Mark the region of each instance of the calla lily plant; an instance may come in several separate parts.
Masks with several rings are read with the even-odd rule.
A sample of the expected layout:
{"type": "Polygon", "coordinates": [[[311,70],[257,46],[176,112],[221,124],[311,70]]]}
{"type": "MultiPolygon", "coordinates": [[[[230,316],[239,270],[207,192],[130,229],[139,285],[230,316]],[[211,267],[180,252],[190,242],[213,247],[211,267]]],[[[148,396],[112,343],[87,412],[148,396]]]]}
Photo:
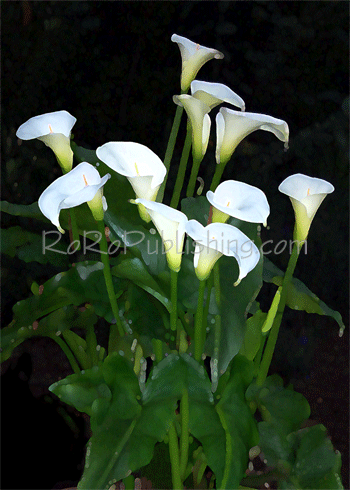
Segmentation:
{"type": "Polygon", "coordinates": [[[73,159],[73,152],[70,146],[70,137],[71,131],[76,121],[75,117],[65,110],[35,116],[31,118],[19,127],[16,133],[17,137],[23,140],[38,139],[44,142],[46,146],[51,147],[64,173],[68,172],[72,169],[73,159]]]}
{"type": "Polygon", "coordinates": [[[239,275],[234,285],[237,286],[241,281],[258,263],[260,256],[260,252],[254,243],[242,232],[237,228],[228,224],[218,223],[211,223],[205,227],[195,220],[189,220],[186,226],[186,233],[195,241],[194,264],[196,274],[199,280],[203,281],[207,279],[216,261],[223,255],[236,257],[239,267],[239,275]]]}
{"type": "Polygon", "coordinates": [[[334,191],[333,185],[322,179],[310,177],[302,174],[295,174],[286,178],[279,186],[279,191],[290,197],[294,209],[296,224],[294,235],[294,239],[302,242],[306,240],[313,219],[319,207],[326,196],[334,191]]]}
{"type": "Polygon", "coordinates": [[[200,68],[208,61],[213,58],[218,59],[224,58],[224,54],[215,49],[205,47],[195,43],[184,37],[174,34],[173,34],[170,40],[178,44],[181,53],[182,61],[181,84],[181,90],[186,93],[191,83],[195,78],[200,68]]]}
{"type": "Polygon", "coordinates": [[[270,208],[266,196],[263,191],[255,187],[245,183],[232,180],[222,182],[216,189],[215,192],[208,191],[206,195],[207,199],[213,207],[212,222],[218,222],[225,223],[230,216],[245,221],[255,223],[263,223],[266,227],[267,219],[270,213],[270,208]]]}
{"type": "Polygon", "coordinates": [[[62,234],[64,231],[59,224],[59,216],[61,209],[66,209],[75,207],[85,202],[87,202],[93,214],[95,219],[99,221],[103,220],[103,213],[107,208],[107,204],[105,199],[102,194],[102,188],[111,176],[108,174],[101,178],[99,173],[94,166],[86,162],[82,162],[76,167],[68,173],[60,177],[50,184],[39,197],[38,204],[41,211],[58,229],[62,234]]]}
{"type": "MultiPolygon", "coordinates": [[[[109,142],[99,147],[96,151],[97,157],[112,169],[118,173],[127,177],[135,192],[136,197],[151,201],[155,201],[159,188],[163,181],[166,174],[166,169],[163,163],[157,155],[147,147],[141,144],[133,142],[109,142]]],[[[141,203],[139,209],[141,217],[147,222],[151,221],[149,215],[141,203]]]]}

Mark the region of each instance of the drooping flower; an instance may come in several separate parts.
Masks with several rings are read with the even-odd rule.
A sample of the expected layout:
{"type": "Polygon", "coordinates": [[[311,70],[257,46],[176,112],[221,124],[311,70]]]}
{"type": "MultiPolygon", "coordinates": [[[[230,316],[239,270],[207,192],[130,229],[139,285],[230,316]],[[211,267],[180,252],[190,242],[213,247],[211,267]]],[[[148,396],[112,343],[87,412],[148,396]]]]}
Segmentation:
{"type": "Polygon", "coordinates": [[[205,227],[195,220],[189,220],[186,225],[186,232],[196,242],[194,256],[194,265],[196,274],[199,280],[204,280],[208,278],[215,263],[223,254],[227,256],[233,256],[237,260],[239,267],[239,276],[234,285],[238,285],[243,278],[257,265],[260,257],[260,252],[254,243],[243,233],[237,228],[228,224],[218,223],[211,223],[205,227]]]}
{"type": "Polygon", "coordinates": [[[164,204],[151,201],[147,201],[144,199],[136,199],[135,203],[143,205],[147,210],[162,239],[168,263],[170,269],[176,272],[180,271],[185,231],[185,226],[188,220],[185,214],[164,204]]]}
{"type": "Polygon", "coordinates": [[[249,134],[259,129],[274,133],[277,138],[285,143],[286,148],[288,144],[289,134],[288,124],[284,121],[267,115],[235,111],[227,108],[221,108],[216,117],[217,138],[216,157],[217,163],[226,164],[231,157],[238,144],[249,134]]]}
{"type": "Polygon", "coordinates": [[[77,119],[68,112],[63,110],[36,116],[31,118],[19,127],[16,133],[17,137],[23,140],[39,139],[45,143],[45,145],[51,148],[55,154],[59,164],[64,172],[68,172],[72,169],[73,159],[73,153],[70,146],[70,137],[71,131],[77,119]]]}
{"type": "Polygon", "coordinates": [[[222,182],[216,189],[215,192],[208,191],[206,195],[207,199],[213,207],[212,222],[218,222],[225,223],[230,216],[234,217],[243,221],[255,223],[263,223],[266,227],[267,218],[270,213],[270,208],[265,193],[259,189],[255,187],[245,183],[232,180],[222,182]]]}
{"type": "Polygon", "coordinates": [[[192,151],[194,160],[201,162],[205,153],[208,145],[210,132],[211,122],[209,115],[210,108],[207,104],[196,98],[186,94],[176,95],[172,98],[176,104],[184,107],[188,116],[192,130],[192,151]]]}
{"type": "MultiPolygon", "coordinates": [[[[112,169],[118,173],[127,177],[135,192],[137,198],[141,198],[150,201],[155,201],[160,186],[165,178],[166,172],[166,168],[160,158],[151,150],[147,147],[141,144],[133,142],[109,142],[99,147],[96,151],[97,157],[112,169]]],[[[140,203],[139,208],[141,217],[149,223],[150,218],[144,207],[140,203]]]]}
{"type": "Polygon", "coordinates": [[[41,212],[58,228],[61,233],[65,233],[61,227],[59,221],[60,210],[75,207],[85,202],[87,202],[96,220],[103,220],[103,213],[107,208],[107,204],[103,194],[103,186],[111,176],[108,174],[101,178],[99,173],[94,166],[86,162],[82,162],[69,172],[58,178],[45,189],[39,198],[38,203],[41,212]]]}
{"type": "Polygon", "coordinates": [[[214,49],[208,48],[195,43],[184,37],[174,34],[171,36],[171,41],[178,44],[181,54],[182,62],[181,85],[181,90],[186,93],[191,83],[195,78],[199,70],[205,63],[211,59],[221,59],[225,56],[220,52],[214,49]]]}
{"type": "Polygon", "coordinates": [[[307,176],[302,174],[295,174],[286,178],[278,187],[279,191],[290,197],[295,213],[296,225],[294,233],[294,239],[302,242],[306,240],[313,219],[319,207],[327,194],[332,193],[334,189],[333,185],[324,180],[307,176]]]}
{"type": "Polygon", "coordinates": [[[242,98],[225,85],[220,83],[214,83],[203,81],[195,80],[191,82],[191,95],[207,104],[211,109],[224,102],[225,102],[240,108],[243,112],[245,109],[245,104],[242,98]]]}

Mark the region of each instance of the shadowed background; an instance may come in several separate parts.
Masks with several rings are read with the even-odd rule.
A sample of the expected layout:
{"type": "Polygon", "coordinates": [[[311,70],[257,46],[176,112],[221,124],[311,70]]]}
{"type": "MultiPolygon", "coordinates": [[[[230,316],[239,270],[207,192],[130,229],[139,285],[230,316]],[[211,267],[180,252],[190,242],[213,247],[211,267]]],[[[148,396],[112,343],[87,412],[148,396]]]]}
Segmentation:
{"type": "MultiPolygon", "coordinates": [[[[314,219],[308,241],[308,255],[301,254],[295,275],[332,308],[340,311],[347,325],[348,307],[348,117],[349,113],[348,32],[348,2],[129,2],[15,1],[2,3],[2,199],[16,204],[31,204],[61,172],[50,149],[37,140],[19,143],[14,133],[20,125],[34,115],[65,109],[78,118],[73,133],[76,144],[94,149],[108,141],[135,141],[147,145],[163,159],[175,109],[172,96],[181,92],[179,86],[181,62],[178,46],[169,40],[174,32],[201,44],[222,51],[226,58],[208,62],[199,72],[197,79],[225,83],[245,100],[247,111],[267,114],[287,121],[290,129],[290,146],[288,152],[270,132],[258,131],[250,135],[238,146],[223,176],[256,185],[266,193],[271,209],[268,229],[263,231],[263,240],[274,240],[269,258],[284,270],[288,261],[288,251],[273,253],[275,243],[292,238],[294,217],[289,199],[278,192],[277,187],[286,176],[299,172],[328,180],[335,186],[335,192],[327,197],[314,219]]],[[[327,426],[335,448],[342,452],[344,485],[347,489],[348,431],[348,333],[339,339],[337,324],[331,319],[288,310],[281,331],[271,372],[279,372],[307,397],[312,409],[311,418],[327,426]]],[[[77,450],[59,433],[51,436],[49,447],[43,441],[43,455],[32,460],[26,444],[40,433],[40,424],[30,417],[21,425],[29,412],[20,395],[15,404],[13,382],[29,378],[28,405],[35,394],[42,409],[48,404],[43,399],[51,382],[68,374],[66,362],[51,343],[36,340],[24,343],[6,364],[3,385],[3,425],[12,415],[14,436],[9,441],[9,457],[19,454],[18,440],[25,450],[28,473],[35,464],[39,471],[46,452],[52,478],[39,483],[42,474],[26,475],[24,488],[64,488],[57,482],[67,480],[76,482],[81,471],[77,466],[83,455],[83,448],[77,450]],[[33,434],[25,431],[36,422],[37,427],[33,434]],[[70,470],[68,463],[75,454],[77,459],[70,470]],[[20,354],[31,352],[32,368],[28,357],[20,354]],[[11,389],[6,380],[11,375],[11,389]]],[[[28,263],[2,256],[2,303],[3,325],[10,323],[13,303],[28,296],[32,280],[41,283],[57,271],[54,267],[28,263]]],[[[208,151],[201,165],[200,174],[208,191],[215,164],[215,109],[208,151]]],[[[173,159],[165,202],[169,204],[185,134],[185,124],[183,120],[173,159]]],[[[3,227],[21,225],[28,228],[28,221],[2,214],[3,227]]],[[[7,475],[2,488],[21,488],[22,482],[19,475],[7,475]]],[[[265,295],[259,299],[266,309],[273,290],[267,287],[265,295]]],[[[72,432],[77,436],[83,432],[76,414],[70,413],[77,426],[72,432]]]]}

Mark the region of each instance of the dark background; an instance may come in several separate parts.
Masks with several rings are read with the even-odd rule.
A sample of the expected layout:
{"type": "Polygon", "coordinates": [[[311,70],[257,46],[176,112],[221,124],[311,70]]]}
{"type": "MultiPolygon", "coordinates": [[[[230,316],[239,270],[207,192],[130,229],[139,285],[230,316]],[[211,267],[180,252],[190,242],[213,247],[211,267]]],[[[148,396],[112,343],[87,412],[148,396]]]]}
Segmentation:
{"type": "MultiPolygon", "coordinates": [[[[276,1],[168,2],[4,1],[2,7],[2,199],[16,204],[31,204],[61,172],[51,151],[38,141],[19,143],[14,133],[20,125],[34,115],[64,109],[78,118],[72,133],[77,144],[93,149],[111,140],[134,141],[147,145],[163,159],[175,109],[171,96],[178,94],[181,62],[178,46],[169,40],[175,32],[203,45],[223,51],[225,59],[209,61],[200,71],[197,79],[225,83],[245,100],[247,111],[267,114],[287,121],[290,129],[290,148],[286,153],[281,142],[270,133],[258,130],[240,144],[223,176],[258,186],[266,193],[271,207],[268,230],[263,230],[263,239],[277,241],[292,238],[294,218],[289,199],[278,192],[277,187],[285,177],[298,172],[328,180],[335,186],[335,192],[326,198],[313,222],[308,241],[308,254],[300,256],[295,275],[332,308],[340,311],[346,324],[348,316],[348,130],[349,101],[348,2],[280,2],[276,1]]],[[[65,358],[48,339],[35,339],[17,348],[12,359],[4,364],[2,380],[3,488],[61,488],[77,482],[81,473],[86,430],[81,417],[60,405],[48,393],[47,388],[52,382],[70,373],[65,358]],[[18,472],[9,471],[7,463],[16,460],[18,472]]],[[[339,339],[337,325],[333,319],[287,310],[271,372],[278,372],[308,398],[312,411],[311,418],[327,427],[334,446],[343,453],[343,486],[348,489],[348,331],[339,339]]],[[[2,260],[2,303],[3,325],[10,322],[13,303],[29,295],[32,281],[43,282],[57,270],[23,262],[4,256],[2,260]]],[[[208,190],[214,167],[215,135],[215,109],[212,113],[213,126],[208,151],[200,171],[208,190]]],[[[185,134],[185,125],[183,121],[167,187],[172,190],[185,134]]],[[[268,257],[284,270],[289,256],[287,251],[268,257]]],[[[3,226],[28,225],[24,220],[2,215],[3,226]]],[[[263,306],[272,293],[267,286],[265,295],[259,298],[263,306]]],[[[166,204],[170,201],[170,191],[165,197],[166,204]]]]}

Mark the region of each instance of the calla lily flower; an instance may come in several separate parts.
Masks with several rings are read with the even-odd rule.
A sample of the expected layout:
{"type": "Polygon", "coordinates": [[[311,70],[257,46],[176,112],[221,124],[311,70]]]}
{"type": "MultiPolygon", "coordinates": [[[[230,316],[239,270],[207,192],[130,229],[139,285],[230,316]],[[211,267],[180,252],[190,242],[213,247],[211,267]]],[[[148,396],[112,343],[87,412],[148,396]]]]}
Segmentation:
{"type": "Polygon", "coordinates": [[[208,278],[215,263],[223,254],[227,256],[233,256],[237,260],[239,267],[239,277],[233,286],[237,286],[240,282],[258,263],[260,256],[260,252],[254,243],[243,233],[237,228],[228,224],[218,223],[211,223],[205,227],[195,220],[189,220],[186,225],[186,233],[191,236],[196,243],[194,255],[194,265],[196,274],[199,280],[204,280],[208,278]]]}
{"type": "Polygon", "coordinates": [[[192,96],[202,101],[208,105],[211,109],[224,102],[228,103],[240,108],[243,112],[245,109],[245,104],[242,98],[225,85],[220,83],[214,83],[203,81],[195,80],[191,82],[191,92],[192,96]]]}
{"type": "Polygon", "coordinates": [[[107,208],[106,201],[102,194],[102,187],[111,176],[108,174],[101,178],[95,167],[86,162],[82,162],[68,173],[58,178],[46,188],[39,198],[38,204],[41,211],[59,230],[62,234],[64,231],[59,224],[59,216],[60,210],[75,207],[85,202],[87,202],[96,220],[103,220],[103,213],[107,208]]]}
{"type": "Polygon", "coordinates": [[[192,129],[192,145],[193,159],[200,162],[204,156],[208,145],[210,132],[211,122],[210,118],[208,114],[210,112],[210,108],[207,104],[196,98],[186,94],[176,95],[172,98],[176,104],[184,107],[188,116],[192,129]]]}
{"type": "MultiPolygon", "coordinates": [[[[127,177],[135,192],[137,198],[141,198],[150,201],[155,201],[160,186],[165,178],[166,172],[166,168],[160,158],[151,150],[147,147],[141,144],[132,142],[109,142],[99,147],[96,151],[97,157],[112,169],[118,173],[127,177]]],[[[149,222],[150,218],[143,205],[139,205],[139,211],[141,216],[145,221],[149,222]]]]}
{"type": "Polygon", "coordinates": [[[224,58],[224,54],[214,49],[208,48],[195,43],[184,37],[174,34],[173,34],[170,41],[177,43],[181,52],[182,62],[181,84],[181,88],[183,92],[187,91],[191,83],[195,78],[200,68],[208,61],[213,58],[218,59],[224,58]]]}
{"type": "Polygon", "coordinates": [[[289,130],[288,126],[285,121],[266,115],[236,111],[226,108],[221,108],[216,117],[217,135],[216,160],[218,164],[226,164],[231,157],[235,149],[244,138],[251,133],[259,129],[274,133],[277,138],[285,143],[285,147],[288,148],[289,130]]]}
{"type": "Polygon", "coordinates": [[[68,172],[72,169],[73,159],[73,153],[70,146],[70,137],[71,131],[77,119],[66,111],[62,110],[33,117],[19,127],[16,134],[18,138],[25,140],[38,139],[44,142],[46,146],[50,147],[55,154],[59,164],[64,172],[68,172]]]}
{"type": "Polygon", "coordinates": [[[319,207],[327,194],[332,193],[334,189],[333,185],[326,181],[318,178],[314,178],[301,174],[295,174],[286,178],[279,186],[279,191],[290,197],[294,209],[296,221],[296,225],[294,235],[294,240],[304,241],[306,240],[312,221],[319,207]]]}
{"type": "Polygon", "coordinates": [[[162,239],[168,263],[170,269],[176,272],[180,271],[185,231],[185,226],[188,220],[185,214],[164,204],[151,201],[147,201],[144,199],[136,199],[134,202],[138,204],[142,204],[147,210],[162,239]]]}
{"type": "Polygon", "coordinates": [[[270,213],[270,208],[266,196],[263,191],[255,187],[245,183],[232,180],[229,180],[221,183],[214,192],[208,191],[206,195],[207,199],[213,207],[212,221],[225,223],[230,216],[234,217],[243,221],[254,223],[263,223],[266,227],[267,218],[270,213]]]}

